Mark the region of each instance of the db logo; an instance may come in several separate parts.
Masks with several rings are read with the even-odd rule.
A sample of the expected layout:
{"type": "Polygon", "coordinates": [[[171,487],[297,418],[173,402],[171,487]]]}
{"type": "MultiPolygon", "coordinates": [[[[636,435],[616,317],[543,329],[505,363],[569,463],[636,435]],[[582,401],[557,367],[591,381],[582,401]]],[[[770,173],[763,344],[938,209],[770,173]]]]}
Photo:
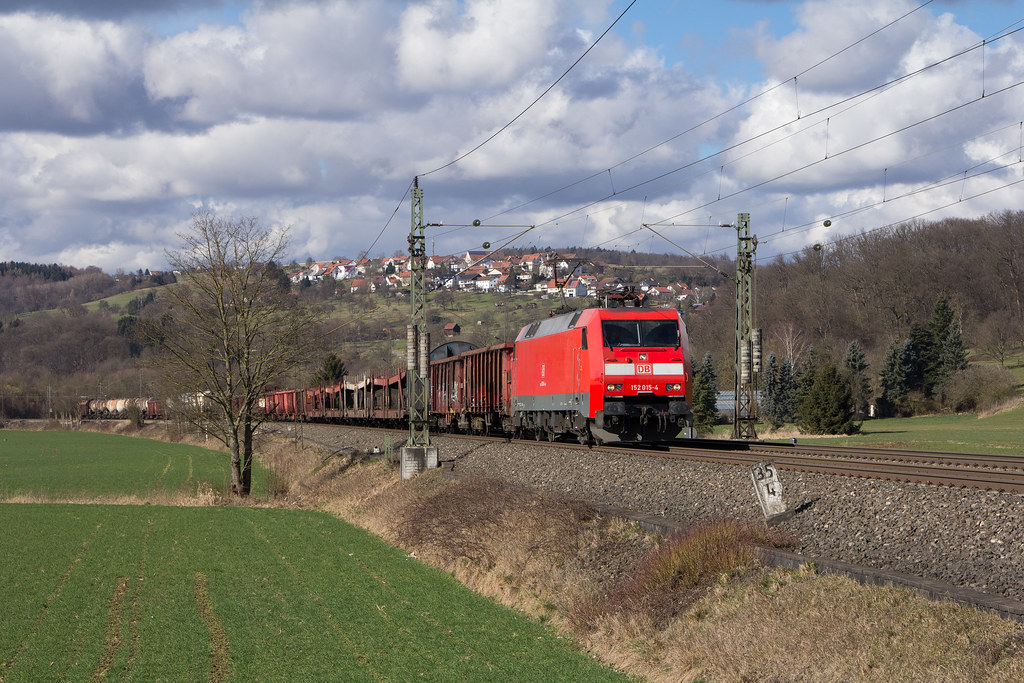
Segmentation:
{"type": "Polygon", "coordinates": [[[636,374],[640,375],[643,374],[654,374],[653,364],[646,363],[644,364],[636,364],[635,369],[636,374]]]}

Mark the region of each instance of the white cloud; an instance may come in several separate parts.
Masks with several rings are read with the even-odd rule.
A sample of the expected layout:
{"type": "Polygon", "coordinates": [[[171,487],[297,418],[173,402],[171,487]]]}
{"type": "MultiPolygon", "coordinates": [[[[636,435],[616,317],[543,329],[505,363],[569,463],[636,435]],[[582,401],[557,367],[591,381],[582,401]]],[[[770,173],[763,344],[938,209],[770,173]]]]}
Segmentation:
{"type": "MultiPolygon", "coordinates": [[[[13,95],[0,102],[0,245],[17,260],[66,260],[80,266],[158,268],[196,205],[291,227],[296,258],[353,255],[368,247],[402,200],[413,175],[438,168],[490,136],[532,101],[582,53],[621,8],[605,0],[414,0],[410,3],[339,0],[319,2],[254,2],[233,25],[206,25],[163,37],[137,23],[62,18],[58,15],[0,14],[0,86],[13,95]]],[[[999,41],[986,46],[984,82],[980,52],[954,61],[874,96],[815,113],[845,97],[946,56],[979,38],[950,14],[934,14],[929,6],[791,83],[791,77],[913,7],[907,2],[794,2],[796,31],[775,38],[763,27],[745,32],[766,75],[750,92],[782,82],[778,90],[737,111],[712,119],[751,93],[686,70],[679,60],[643,45],[644,32],[614,30],[551,92],[512,126],[459,164],[421,178],[428,220],[459,222],[500,214],[500,223],[545,225],[525,239],[539,244],[600,243],[624,235],[621,247],[672,248],[638,229],[640,221],[731,222],[743,210],[763,234],[799,224],[815,228],[765,240],[765,250],[822,238],[820,218],[866,209],[834,221],[831,235],[905,219],[1019,175],[1021,168],[895,201],[894,197],[1019,147],[1020,92],[991,93],[1016,83],[1024,65],[1019,39],[999,41]],[[989,98],[871,145],[865,143],[979,96],[983,85],[989,98]],[[698,164],[702,154],[746,143],[698,164]],[[801,118],[784,130],[762,137],[763,132],[794,119],[801,118]]],[[[1024,203],[1020,190],[1003,190],[955,207],[969,215],[1024,203]]],[[[678,230],[681,244],[735,249],[735,237],[728,232],[678,230]]],[[[375,248],[379,254],[405,248],[409,211],[402,209],[375,248]]],[[[451,233],[436,248],[451,251],[477,234],[451,233]]],[[[757,5],[748,3],[732,26],[755,26],[757,5]]]]}
{"type": "Polygon", "coordinates": [[[468,88],[491,89],[515,82],[524,71],[542,62],[556,43],[562,28],[559,22],[560,4],[549,0],[468,0],[462,3],[451,0],[434,0],[428,3],[408,7],[402,16],[397,43],[401,86],[417,91],[462,91],[468,88]]]}
{"type": "Polygon", "coordinates": [[[142,44],[141,35],[135,27],[107,22],[89,22],[50,16],[43,17],[27,14],[0,15],[0,85],[4,93],[4,105],[0,107],[0,128],[12,125],[31,127],[47,122],[73,124],[94,123],[111,109],[111,100],[123,100],[137,76],[137,63],[142,44]]]}
{"type": "Polygon", "coordinates": [[[164,262],[164,252],[149,246],[143,246],[136,243],[125,243],[118,240],[104,244],[90,244],[59,250],[54,257],[53,261],[68,264],[86,264],[98,266],[105,271],[112,273],[120,269],[130,272],[140,269],[156,268],[152,265],[164,262]]]}
{"type": "MultiPolygon", "coordinates": [[[[922,10],[795,80],[791,77],[914,7],[906,2],[807,2],[800,7],[797,30],[776,40],[764,32],[758,37],[757,50],[773,79],[752,88],[754,93],[777,84],[778,88],[748,106],[731,139],[735,143],[751,141],[723,156],[725,184],[738,190],[757,188],[736,198],[755,204],[765,191],[783,200],[789,224],[816,225],[813,229],[776,238],[790,244],[811,243],[852,230],[867,229],[916,217],[937,218],[946,215],[980,215],[1021,192],[1006,189],[999,199],[981,197],[954,208],[960,198],[972,196],[961,187],[924,188],[968,170],[974,165],[982,148],[971,140],[984,131],[998,129],[1019,118],[1020,93],[980,99],[983,81],[994,85],[1016,79],[1005,67],[1022,54],[1021,46],[1004,40],[990,48],[985,75],[980,52],[969,53],[882,90],[833,106],[840,101],[900,76],[941,61],[958,51],[980,42],[980,38],[946,14],[936,16],[922,10]],[[861,208],[867,209],[835,222],[829,231],[818,225],[820,216],[841,216],[861,208]],[[788,122],[786,128],[756,137],[788,122]]],[[[766,209],[760,218],[770,225],[781,225],[780,207],[766,209]]],[[[996,187],[1007,184],[1007,173],[988,179],[996,187]]]]}
{"type": "Polygon", "coordinates": [[[182,102],[179,115],[183,120],[207,124],[252,116],[296,116],[304,118],[350,118],[363,116],[375,106],[400,104],[392,84],[393,45],[389,34],[396,19],[393,3],[352,2],[289,4],[278,7],[257,6],[244,15],[242,26],[201,26],[191,32],[174,35],[151,46],[146,55],[144,65],[146,86],[152,98],[182,102]]]}

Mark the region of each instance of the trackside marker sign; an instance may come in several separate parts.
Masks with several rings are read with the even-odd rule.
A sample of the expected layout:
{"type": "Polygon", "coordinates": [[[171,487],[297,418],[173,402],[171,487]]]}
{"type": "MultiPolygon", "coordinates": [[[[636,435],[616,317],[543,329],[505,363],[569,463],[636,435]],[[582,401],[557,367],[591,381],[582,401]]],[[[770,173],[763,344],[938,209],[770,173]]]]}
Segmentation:
{"type": "Polygon", "coordinates": [[[771,461],[763,461],[752,466],[751,473],[753,482],[758,499],[767,522],[780,521],[786,516],[786,508],[783,498],[782,487],[777,470],[771,461]]]}

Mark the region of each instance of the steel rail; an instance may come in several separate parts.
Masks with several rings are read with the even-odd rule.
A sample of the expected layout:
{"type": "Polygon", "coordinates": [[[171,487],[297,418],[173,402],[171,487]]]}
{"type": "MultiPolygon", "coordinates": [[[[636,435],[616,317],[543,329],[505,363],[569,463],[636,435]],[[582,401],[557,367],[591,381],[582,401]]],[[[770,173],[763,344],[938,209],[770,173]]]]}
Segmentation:
{"type": "Polygon", "coordinates": [[[771,460],[779,469],[809,473],[869,478],[954,487],[965,487],[1016,493],[1024,493],[1024,465],[1021,458],[999,466],[990,465],[985,456],[978,454],[935,454],[931,456],[919,452],[879,451],[873,454],[862,448],[849,455],[844,446],[816,447],[799,453],[784,445],[774,448],[751,444],[736,450],[721,450],[673,445],[667,452],[649,454],[721,464],[750,466],[764,460],[771,460]]]}
{"type": "Polygon", "coordinates": [[[833,457],[833,453],[841,453],[843,457],[873,460],[898,460],[902,462],[937,463],[985,468],[996,467],[1015,469],[1024,469],[1024,454],[985,454],[937,451],[926,451],[856,446],[832,446],[824,444],[795,445],[758,442],[750,445],[750,452],[774,453],[798,453],[804,455],[818,455],[824,457],[833,457]]]}
{"type": "MultiPolygon", "coordinates": [[[[667,444],[610,445],[594,446],[588,449],[596,453],[695,461],[732,466],[749,466],[770,459],[779,469],[805,473],[866,478],[960,488],[972,488],[1024,494],[1024,456],[901,450],[884,448],[811,444],[786,444],[725,440],[697,440],[678,440],[667,444]]],[[[579,450],[586,448],[575,442],[565,442],[523,439],[523,443],[549,448],[579,450]]],[[[436,437],[482,441],[508,442],[508,438],[445,433],[435,433],[436,437]]]]}

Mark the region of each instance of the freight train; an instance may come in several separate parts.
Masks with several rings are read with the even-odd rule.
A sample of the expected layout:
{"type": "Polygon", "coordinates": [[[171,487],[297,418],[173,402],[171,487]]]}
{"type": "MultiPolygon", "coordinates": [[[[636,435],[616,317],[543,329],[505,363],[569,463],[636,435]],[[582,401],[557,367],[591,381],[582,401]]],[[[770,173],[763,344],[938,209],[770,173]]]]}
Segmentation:
{"type": "MultiPolygon", "coordinates": [[[[461,341],[442,345],[429,355],[430,423],[431,430],[541,439],[575,439],[582,443],[618,443],[662,441],[693,436],[691,359],[685,325],[675,309],[591,308],[539,320],[523,328],[515,341],[477,349],[461,341]]],[[[388,377],[368,377],[356,382],[343,381],[314,388],[268,391],[260,402],[268,418],[281,420],[396,425],[407,419],[405,372],[388,377]]]]}
{"type": "Polygon", "coordinates": [[[84,419],[100,419],[104,418],[117,419],[123,419],[129,417],[133,409],[137,409],[141,419],[157,419],[163,417],[163,410],[160,402],[154,398],[114,398],[112,399],[84,399],[79,402],[79,409],[80,417],[84,419]]]}

